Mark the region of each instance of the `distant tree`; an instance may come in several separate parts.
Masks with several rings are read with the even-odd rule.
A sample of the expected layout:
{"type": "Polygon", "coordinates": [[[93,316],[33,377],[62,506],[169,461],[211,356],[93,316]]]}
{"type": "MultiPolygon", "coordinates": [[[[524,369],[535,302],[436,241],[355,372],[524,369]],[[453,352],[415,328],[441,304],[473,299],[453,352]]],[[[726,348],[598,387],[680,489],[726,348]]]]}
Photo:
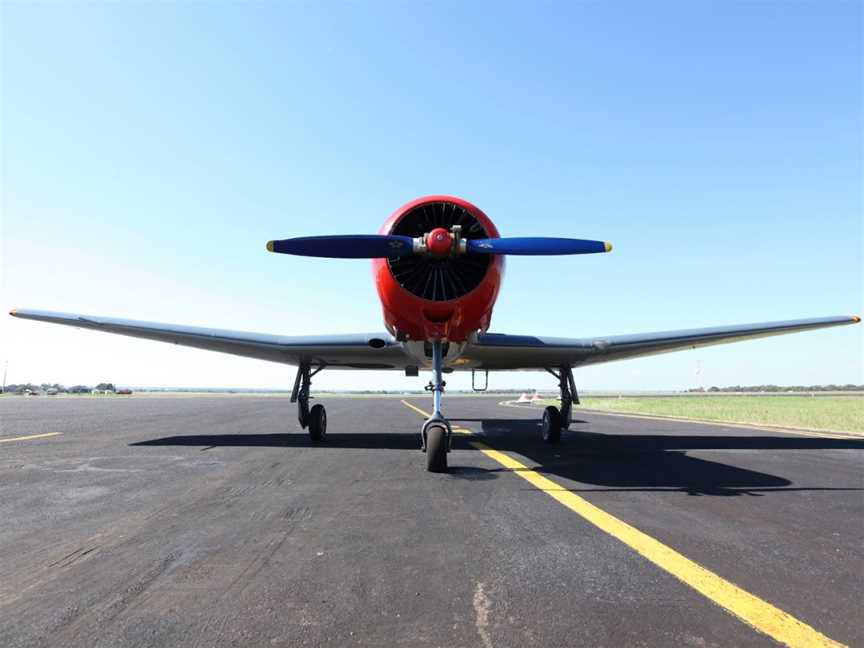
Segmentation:
{"type": "MultiPolygon", "coordinates": [[[[814,385],[806,386],[798,385],[784,386],[772,384],[765,385],[744,386],[738,385],[721,387],[713,386],[708,389],[709,392],[736,393],[776,393],[817,392],[833,392],[864,391],[864,385],[847,384],[841,385],[830,384],[824,385],[814,385]]],[[[701,389],[689,389],[688,392],[697,392],[701,389]]]]}

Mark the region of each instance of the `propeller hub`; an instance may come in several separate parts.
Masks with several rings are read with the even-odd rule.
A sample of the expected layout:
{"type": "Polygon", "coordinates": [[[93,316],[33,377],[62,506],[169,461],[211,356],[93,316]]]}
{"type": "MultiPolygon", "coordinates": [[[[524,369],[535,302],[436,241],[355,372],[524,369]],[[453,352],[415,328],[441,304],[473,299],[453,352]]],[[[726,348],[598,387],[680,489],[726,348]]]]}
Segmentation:
{"type": "Polygon", "coordinates": [[[429,253],[435,256],[446,256],[450,254],[452,245],[451,235],[449,231],[444,228],[439,227],[432,230],[426,235],[426,246],[429,253]]]}

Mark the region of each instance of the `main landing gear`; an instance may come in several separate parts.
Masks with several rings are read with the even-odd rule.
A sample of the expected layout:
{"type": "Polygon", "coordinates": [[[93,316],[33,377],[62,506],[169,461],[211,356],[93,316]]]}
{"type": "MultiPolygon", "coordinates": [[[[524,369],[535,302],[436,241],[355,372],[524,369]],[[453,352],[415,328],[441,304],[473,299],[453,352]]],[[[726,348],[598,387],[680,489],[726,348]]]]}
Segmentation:
{"type": "Polygon", "coordinates": [[[312,442],[321,442],[325,440],[327,424],[327,418],[326,411],[323,405],[319,404],[314,405],[310,410],[308,405],[310,397],[311,378],[324,368],[323,364],[319,366],[313,371],[308,363],[301,363],[298,369],[290,400],[290,402],[298,402],[298,419],[301,427],[308,430],[312,442]]]}
{"type": "Polygon", "coordinates": [[[427,463],[427,470],[431,472],[447,472],[447,454],[450,450],[452,435],[452,431],[449,423],[443,416],[441,412],[441,399],[446,384],[443,379],[442,364],[442,345],[441,341],[434,341],[432,345],[433,379],[426,388],[433,396],[433,412],[431,417],[425,421],[421,429],[422,450],[426,453],[427,463]]]}
{"type": "Polygon", "coordinates": [[[571,367],[567,365],[562,365],[557,372],[549,368],[545,369],[559,380],[561,409],[551,406],[545,407],[542,419],[542,437],[545,443],[555,444],[560,441],[562,429],[567,429],[572,421],[572,403],[580,403],[574,380],[571,367]]]}

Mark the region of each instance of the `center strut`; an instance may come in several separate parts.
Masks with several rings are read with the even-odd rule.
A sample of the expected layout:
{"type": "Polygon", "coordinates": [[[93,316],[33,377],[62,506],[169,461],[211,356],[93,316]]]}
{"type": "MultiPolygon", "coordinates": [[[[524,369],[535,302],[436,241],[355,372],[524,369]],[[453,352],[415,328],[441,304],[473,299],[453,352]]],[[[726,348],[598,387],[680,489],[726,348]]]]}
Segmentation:
{"type": "Polygon", "coordinates": [[[421,429],[422,448],[427,454],[427,469],[432,472],[443,472],[447,470],[447,454],[450,450],[452,431],[449,423],[441,412],[441,402],[445,384],[443,377],[443,345],[441,341],[432,341],[432,350],[433,378],[426,389],[433,393],[433,412],[429,419],[425,421],[421,429]]]}
{"type": "Polygon", "coordinates": [[[433,381],[431,384],[431,390],[433,393],[433,411],[432,418],[443,418],[441,411],[441,402],[445,384],[443,380],[442,363],[443,363],[442,344],[440,341],[434,341],[432,345],[433,375],[433,381]]]}

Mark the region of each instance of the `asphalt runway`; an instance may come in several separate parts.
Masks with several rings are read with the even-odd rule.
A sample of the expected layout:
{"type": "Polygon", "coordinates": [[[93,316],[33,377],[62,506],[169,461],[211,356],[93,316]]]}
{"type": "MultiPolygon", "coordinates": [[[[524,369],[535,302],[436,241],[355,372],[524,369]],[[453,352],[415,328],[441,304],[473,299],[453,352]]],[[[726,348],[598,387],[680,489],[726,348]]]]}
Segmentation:
{"type": "MultiPolygon", "coordinates": [[[[473,435],[457,435],[449,474],[427,474],[417,438],[422,415],[396,398],[327,398],[328,442],[316,447],[298,426],[294,407],[283,397],[2,398],[0,410],[0,646],[482,646],[772,646],[778,637],[864,647],[861,603],[864,598],[864,440],[575,412],[576,421],[557,448],[542,444],[537,427],[540,411],[501,406],[495,398],[445,397],[445,414],[473,435]],[[741,620],[723,602],[754,611],[757,621],[741,620]],[[712,577],[732,586],[711,589],[712,577]]],[[[429,409],[428,399],[410,398],[415,408],[429,409]]]]}

